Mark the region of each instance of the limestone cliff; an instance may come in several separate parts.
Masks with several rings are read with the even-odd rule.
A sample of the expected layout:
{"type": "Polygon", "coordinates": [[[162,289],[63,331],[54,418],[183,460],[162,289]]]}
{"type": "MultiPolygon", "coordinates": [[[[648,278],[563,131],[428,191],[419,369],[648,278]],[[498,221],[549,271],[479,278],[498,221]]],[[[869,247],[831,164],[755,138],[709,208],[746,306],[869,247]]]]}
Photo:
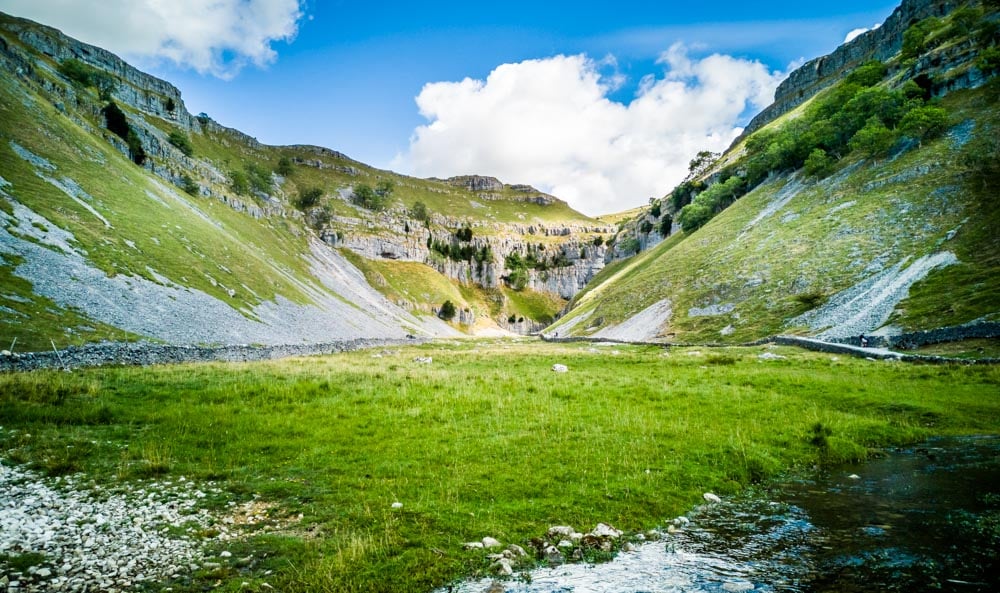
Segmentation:
{"type": "MultiPolygon", "coordinates": [[[[744,137],[803,103],[820,91],[836,83],[854,68],[868,61],[874,60],[885,62],[900,52],[904,32],[912,25],[925,18],[933,16],[944,16],[956,8],[961,3],[955,0],[905,0],[893,12],[881,26],[860,35],[851,41],[840,46],[831,54],[810,60],[794,71],[778,86],[773,103],[752,119],[744,131],[744,137]]],[[[914,66],[916,74],[938,67],[940,63],[923,62],[914,66]]]]}

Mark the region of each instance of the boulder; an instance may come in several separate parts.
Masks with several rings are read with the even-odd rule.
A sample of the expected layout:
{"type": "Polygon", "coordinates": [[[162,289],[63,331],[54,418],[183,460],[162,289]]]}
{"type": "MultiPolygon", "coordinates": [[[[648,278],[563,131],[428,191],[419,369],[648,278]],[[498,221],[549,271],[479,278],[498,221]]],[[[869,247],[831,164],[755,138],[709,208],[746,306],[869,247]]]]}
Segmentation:
{"type": "Polygon", "coordinates": [[[542,550],[542,558],[551,564],[562,564],[565,560],[563,554],[554,546],[550,545],[542,550]]]}
{"type": "Polygon", "coordinates": [[[499,558],[491,567],[491,569],[495,574],[503,576],[509,576],[513,574],[513,568],[508,558],[499,558]]]}
{"type": "Polygon", "coordinates": [[[602,538],[616,539],[622,536],[623,532],[605,523],[599,523],[590,534],[602,538]]]}
{"type": "Polygon", "coordinates": [[[572,535],[575,531],[572,526],[561,525],[559,526],[553,526],[549,528],[547,532],[547,536],[551,538],[564,537],[568,537],[572,535]]]}
{"type": "Polygon", "coordinates": [[[552,366],[552,371],[558,373],[564,373],[568,372],[568,368],[566,365],[557,363],[552,366]]]}
{"type": "Polygon", "coordinates": [[[710,503],[721,503],[721,498],[713,493],[707,492],[703,494],[704,500],[710,503]]]}

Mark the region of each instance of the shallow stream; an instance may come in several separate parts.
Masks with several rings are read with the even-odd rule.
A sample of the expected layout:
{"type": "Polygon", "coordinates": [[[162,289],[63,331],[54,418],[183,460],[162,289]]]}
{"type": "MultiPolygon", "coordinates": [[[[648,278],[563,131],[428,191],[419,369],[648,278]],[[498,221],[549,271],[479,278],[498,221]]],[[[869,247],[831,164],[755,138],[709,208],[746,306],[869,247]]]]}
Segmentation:
{"type": "Polygon", "coordinates": [[[574,593],[815,592],[943,591],[969,593],[1000,592],[1000,437],[936,439],[918,446],[889,452],[883,459],[831,469],[809,480],[784,484],[768,493],[701,506],[688,515],[691,523],[679,533],[667,534],[603,564],[573,564],[539,569],[497,583],[487,579],[454,586],[455,592],[574,593]]]}

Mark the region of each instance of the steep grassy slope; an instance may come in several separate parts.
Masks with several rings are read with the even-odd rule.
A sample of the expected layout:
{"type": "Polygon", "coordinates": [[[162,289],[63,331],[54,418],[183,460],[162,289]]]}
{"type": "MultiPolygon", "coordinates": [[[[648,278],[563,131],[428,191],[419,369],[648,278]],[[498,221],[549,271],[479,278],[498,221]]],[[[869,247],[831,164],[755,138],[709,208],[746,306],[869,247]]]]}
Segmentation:
{"type": "MultiPolygon", "coordinates": [[[[679,233],[635,258],[608,266],[588,289],[575,297],[572,311],[550,329],[550,333],[684,341],[743,341],[781,332],[819,333],[836,339],[873,330],[888,323],[883,331],[896,332],[1000,319],[1000,211],[997,207],[995,179],[978,174],[972,163],[1000,128],[997,106],[999,84],[995,80],[980,88],[949,93],[937,104],[947,112],[947,133],[935,140],[900,144],[891,154],[873,158],[854,153],[840,160],[826,178],[811,177],[802,171],[774,175],[692,234],[679,233]]],[[[808,103],[771,125],[775,127],[802,115],[808,103]]],[[[741,144],[722,161],[738,162],[741,144]]]]}
{"type": "MultiPolygon", "coordinates": [[[[17,342],[17,349],[35,349],[93,340],[145,337],[180,342],[291,342],[365,336],[402,336],[405,332],[448,331],[439,324],[428,324],[391,305],[367,285],[349,264],[306,232],[299,223],[279,215],[268,215],[248,197],[246,203],[190,196],[134,164],[121,152],[117,138],[105,130],[97,90],[69,84],[40,62],[32,79],[0,68],[0,249],[4,282],[0,295],[0,343],[17,342]],[[57,101],[51,85],[58,85],[74,102],[57,101]]],[[[153,167],[166,168],[178,165],[161,149],[153,167]]],[[[125,106],[127,116],[139,130],[142,116],[125,106]]],[[[218,188],[207,180],[206,193],[218,188]]]]}
{"type": "MultiPolygon", "coordinates": [[[[270,342],[454,332],[430,313],[441,301],[405,297],[425,283],[443,288],[433,294],[475,291],[461,265],[432,267],[431,239],[447,241],[461,227],[475,227],[477,249],[490,240],[516,249],[523,237],[556,252],[571,232],[587,238],[602,225],[570,209],[567,204],[524,186],[501,186],[488,192],[474,191],[453,182],[415,179],[369,167],[332,150],[307,146],[272,147],[202,116],[187,114],[177,88],[137,71],[104,50],[77,42],[50,28],[0,13],[0,260],[0,341],[31,349],[97,340],[146,338],[188,342],[270,342]],[[405,250],[417,273],[397,273],[394,285],[369,286],[363,275],[334,248],[346,246],[378,261],[390,249],[405,250]],[[390,193],[378,209],[363,207],[354,198],[359,187],[388,184],[390,193]],[[119,112],[125,129],[112,133],[111,109],[119,112]],[[319,195],[311,204],[301,204],[301,196],[311,189],[319,195]],[[412,215],[419,203],[426,213],[422,219],[412,215]]],[[[480,307],[485,314],[522,316],[525,308],[502,304],[480,307]]],[[[499,278],[504,252],[493,255],[490,277],[498,294],[504,292],[499,278]]],[[[538,318],[552,317],[563,301],[529,294],[523,298],[548,301],[538,318]]],[[[390,269],[395,262],[355,260],[361,267],[390,269]]]]}

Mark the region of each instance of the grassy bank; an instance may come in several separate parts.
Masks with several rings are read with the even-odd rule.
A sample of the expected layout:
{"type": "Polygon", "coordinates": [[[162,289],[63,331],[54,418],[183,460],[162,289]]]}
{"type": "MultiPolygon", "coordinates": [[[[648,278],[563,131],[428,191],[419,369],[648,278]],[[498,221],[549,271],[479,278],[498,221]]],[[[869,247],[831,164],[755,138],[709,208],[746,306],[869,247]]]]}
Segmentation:
{"type": "Polygon", "coordinates": [[[519,545],[558,523],[588,529],[601,520],[631,532],[653,527],[693,506],[709,490],[725,495],[791,468],[866,456],[870,448],[917,440],[932,434],[1000,433],[1000,369],[994,367],[918,366],[840,358],[782,347],[769,350],[787,359],[759,360],[764,348],[704,350],[472,341],[433,344],[380,354],[372,351],[264,363],[109,369],[0,376],[0,440],[6,460],[29,463],[50,474],[84,471],[101,482],[181,477],[218,483],[237,501],[259,496],[283,527],[275,533],[252,535],[241,550],[259,559],[249,568],[202,571],[193,582],[173,583],[174,590],[197,590],[221,581],[220,590],[260,590],[265,581],[282,591],[426,591],[489,566],[482,552],[461,550],[462,543],[488,536],[519,545]],[[552,373],[553,363],[567,364],[567,374],[552,373]],[[416,356],[433,356],[432,365],[413,362],[416,356]]]}

